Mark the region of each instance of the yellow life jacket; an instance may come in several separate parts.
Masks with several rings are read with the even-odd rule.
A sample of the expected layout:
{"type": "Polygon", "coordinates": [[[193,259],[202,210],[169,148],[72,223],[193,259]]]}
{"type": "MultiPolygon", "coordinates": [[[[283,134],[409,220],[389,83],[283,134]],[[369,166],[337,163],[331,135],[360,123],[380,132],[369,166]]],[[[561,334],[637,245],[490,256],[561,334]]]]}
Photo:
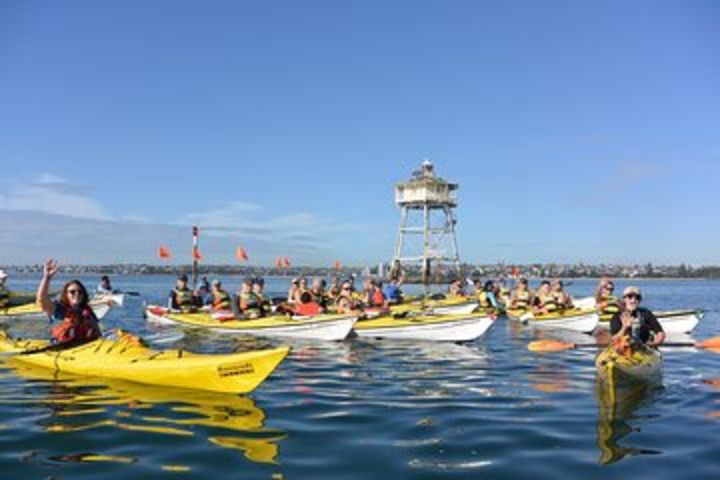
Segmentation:
{"type": "Polygon", "coordinates": [[[487,292],[483,290],[478,295],[479,306],[482,308],[488,308],[492,307],[492,303],[491,303],[489,298],[487,292]]]}
{"type": "Polygon", "coordinates": [[[176,288],[172,291],[174,291],[176,304],[182,310],[188,310],[192,308],[193,304],[193,295],[191,290],[186,288],[181,290],[176,288]]]}
{"type": "Polygon", "coordinates": [[[513,308],[520,309],[527,309],[530,303],[531,295],[529,291],[525,290],[526,291],[518,292],[516,290],[515,298],[513,301],[513,308]]]}
{"type": "Polygon", "coordinates": [[[538,296],[540,303],[540,307],[544,307],[548,313],[558,309],[558,304],[555,294],[551,293],[546,296],[538,296]]]}
{"type": "Polygon", "coordinates": [[[222,290],[218,290],[220,291],[213,293],[213,299],[212,306],[213,310],[231,310],[231,298],[227,291],[222,290]]]}
{"type": "Polygon", "coordinates": [[[506,287],[500,287],[499,292],[498,294],[499,298],[509,301],[511,296],[511,290],[506,287]]]}
{"type": "Polygon", "coordinates": [[[608,302],[608,305],[601,309],[601,314],[614,314],[620,312],[620,308],[617,302],[618,298],[612,295],[607,296],[601,295],[598,303],[608,302]]]}

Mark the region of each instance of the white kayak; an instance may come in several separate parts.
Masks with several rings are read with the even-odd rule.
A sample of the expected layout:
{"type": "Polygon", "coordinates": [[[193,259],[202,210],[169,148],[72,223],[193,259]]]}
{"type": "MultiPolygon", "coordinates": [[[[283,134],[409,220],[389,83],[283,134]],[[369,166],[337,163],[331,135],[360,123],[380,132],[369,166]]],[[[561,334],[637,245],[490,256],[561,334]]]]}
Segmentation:
{"type": "Polygon", "coordinates": [[[493,324],[496,317],[481,313],[482,314],[458,315],[440,315],[424,314],[414,315],[410,314],[401,318],[397,318],[391,315],[360,321],[355,325],[355,333],[360,337],[415,340],[436,341],[450,341],[454,342],[471,341],[484,335],[493,324]]]}
{"type": "Polygon", "coordinates": [[[599,315],[594,309],[588,310],[583,310],[574,309],[561,312],[541,315],[535,315],[531,312],[516,310],[508,310],[507,315],[512,319],[534,326],[546,328],[557,328],[571,330],[586,333],[590,333],[597,327],[599,320],[599,315]]]}
{"type": "Polygon", "coordinates": [[[257,336],[338,341],[347,338],[352,330],[357,320],[357,315],[321,315],[310,317],[293,317],[282,315],[276,315],[254,319],[236,319],[230,314],[215,315],[208,312],[186,313],[170,311],[166,308],[158,306],[148,306],[145,311],[147,320],[157,323],[180,325],[226,334],[244,334],[257,336]]]}
{"type": "Polygon", "coordinates": [[[125,293],[96,293],[93,298],[93,301],[102,302],[110,302],[117,306],[123,306],[125,297],[125,293]]]}
{"type": "MultiPolygon", "coordinates": [[[[697,326],[699,322],[704,316],[703,310],[677,310],[675,311],[655,311],[653,312],[663,329],[666,333],[671,334],[690,333],[697,326]]],[[[601,323],[604,327],[609,328],[609,323],[612,318],[612,314],[605,314],[600,316],[601,323]]]]}

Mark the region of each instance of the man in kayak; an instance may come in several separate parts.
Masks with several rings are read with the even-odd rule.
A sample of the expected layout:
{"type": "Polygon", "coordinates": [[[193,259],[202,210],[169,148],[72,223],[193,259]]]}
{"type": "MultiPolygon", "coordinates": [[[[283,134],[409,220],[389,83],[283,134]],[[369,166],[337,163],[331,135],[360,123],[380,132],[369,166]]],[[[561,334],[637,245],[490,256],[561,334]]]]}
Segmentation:
{"type": "Polygon", "coordinates": [[[10,305],[10,292],[6,285],[6,280],[8,276],[6,272],[0,269],[0,309],[7,309],[10,305]]]}
{"type": "Polygon", "coordinates": [[[267,316],[271,311],[272,301],[264,294],[264,279],[261,277],[255,277],[253,280],[253,293],[255,294],[256,300],[261,312],[261,316],[267,316]]]}
{"type": "Polygon", "coordinates": [[[109,278],[107,275],[103,275],[100,282],[96,288],[96,294],[99,296],[105,295],[109,295],[113,293],[113,289],[109,278]]]}
{"type": "Polygon", "coordinates": [[[186,274],[182,274],[177,277],[175,288],[170,292],[168,301],[170,309],[177,310],[184,312],[191,312],[196,310],[196,308],[193,297],[193,292],[188,286],[188,278],[186,274]]]}
{"type": "Polygon", "coordinates": [[[53,301],[49,294],[49,285],[57,270],[57,261],[50,259],[45,262],[43,274],[36,295],[36,303],[51,319],[61,322],[51,329],[51,341],[56,344],[77,346],[95,340],[101,336],[98,320],[89,304],[89,299],[87,291],[83,284],[78,280],[71,280],[65,284],[58,300],[53,301]]]}
{"type": "Polygon", "coordinates": [[[623,310],[615,314],[612,319],[610,325],[610,332],[613,342],[620,343],[623,337],[629,337],[630,339],[655,348],[664,342],[666,335],[662,327],[653,313],[649,310],[639,306],[642,296],[639,288],[634,286],[628,286],[623,293],[623,310]]]}

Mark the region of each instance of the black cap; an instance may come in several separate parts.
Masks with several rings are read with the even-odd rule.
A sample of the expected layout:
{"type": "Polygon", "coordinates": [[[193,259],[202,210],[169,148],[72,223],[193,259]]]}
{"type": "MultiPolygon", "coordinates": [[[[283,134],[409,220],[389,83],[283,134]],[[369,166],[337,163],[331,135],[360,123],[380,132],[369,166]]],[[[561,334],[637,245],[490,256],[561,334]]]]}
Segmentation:
{"type": "Polygon", "coordinates": [[[188,276],[185,274],[181,274],[179,275],[178,275],[177,279],[186,282],[188,281],[188,276]]]}

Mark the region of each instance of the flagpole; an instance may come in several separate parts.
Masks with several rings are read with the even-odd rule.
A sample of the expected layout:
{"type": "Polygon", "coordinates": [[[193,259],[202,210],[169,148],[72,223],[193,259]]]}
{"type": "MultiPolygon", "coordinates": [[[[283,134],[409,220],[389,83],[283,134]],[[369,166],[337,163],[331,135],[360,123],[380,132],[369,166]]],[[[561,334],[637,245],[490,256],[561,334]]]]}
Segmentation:
{"type": "Polygon", "coordinates": [[[198,242],[199,232],[197,226],[192,227],[193,242],[192,259],[193,259],[192,268],[192,281],[194,291],[197,287],[197,267],[198,261],[197,263],[198,242]]]}

